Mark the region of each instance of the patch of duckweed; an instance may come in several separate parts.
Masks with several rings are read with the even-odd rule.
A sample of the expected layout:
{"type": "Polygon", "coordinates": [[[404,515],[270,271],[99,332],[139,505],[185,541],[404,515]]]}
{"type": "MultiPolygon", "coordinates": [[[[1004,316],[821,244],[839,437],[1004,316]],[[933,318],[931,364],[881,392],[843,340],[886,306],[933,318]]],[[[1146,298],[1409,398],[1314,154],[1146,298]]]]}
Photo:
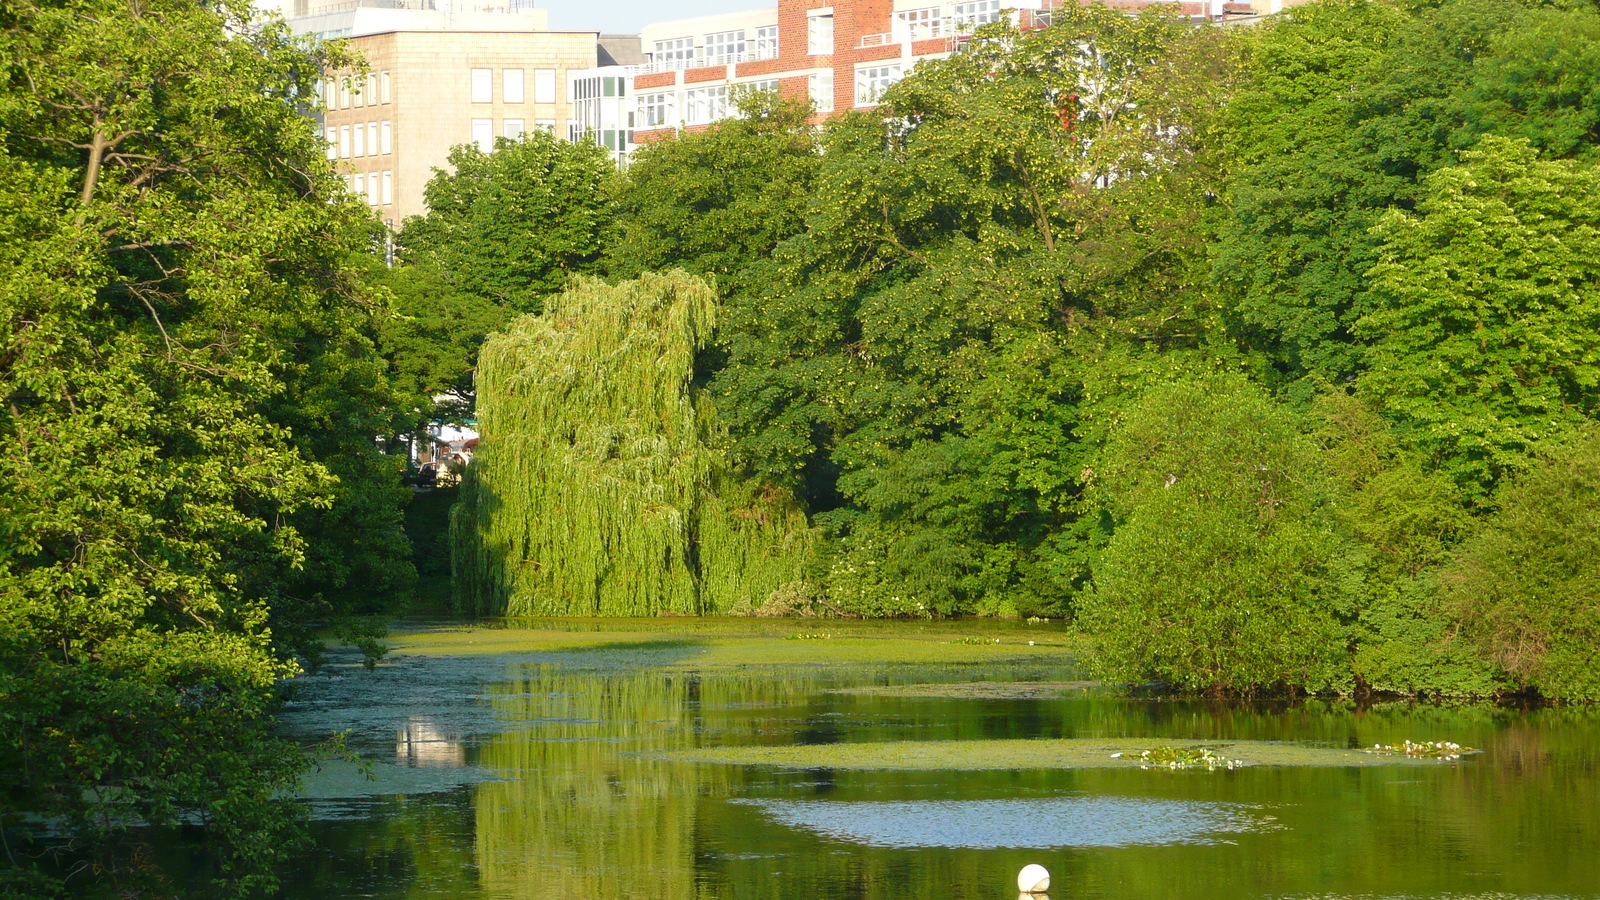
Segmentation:
{"type": "Polygon", "coordinates": [[[1070,630],[1029,628],[1016,622],[889,622],[829,621],[828,631],[795,635],[792,622],[759,619],[659,618],[655,619],[576,619],[506,620],[470,625],[450,624],[398,629],[388,636],[392,655],[469,656],[595,652],[640,656],[651,664],[700,669],[851,664],[975,664],[1024,663],[1066,669],[1081,655],[1082,640],[1070,630]],[[976,630],[998,636],[1002,642],[951,643],[952,636],[964,636],[976,630]]]}
{"type": "Polygon", "coordinates": [[[837,689],[833,693],[880,697],[991,700],[1015,700],[1056,699],[1102,687],[1102,683],[1090,681],[1021,681],[1015,682],[977,681],[961,683],[925,683],[890,685],[867,685],[837,689]]]}
{"type": "Polygon", "coordinates": [[[956,638],[950,643],[969,645],[1000,644],[1000,638],[983,638],[969,635],[956,638]]]}
{"type": "MultiPolygon", "coordinates": [[[[842,743],[838,744],[700,748],[667,754],[667,758],[704,763],[765,766],[796,769],[901,770],[1094,769],[1151,767],[1140,755],[1150,749],[1148,738],[1078,738],[1070,739],[1019,739],[842,743]]],[[[1167,750],[1207,750],[1219,759],[1249,766],[1365,767],[1427,764],[1429,760],[1412,757],[1375,755],[1364,751],[1284,742],[1173,740],[1167,750]]]]}
{"type": "MultiPolygon", "coordinates": [[[[1161,768],[1174,769],[1203,768],[1214,770],[1219,768],[1234,769],[1245,765],[1241,760],[1225,757],[1206,747],[1184,747],[1162,746],[1141,751],[1135,759],[1142,768],[1161,768]]],[[[1113,758],[1121,758],[1124,754],[1113,754],[1113,758]]]]}
{"type": "Polygon", "coordinates": [[[1458,759],[1464,755],[1476,754],[1482,751],[1451,742],[1441,741],[1412,742],[1408,738],[1399,745],[1388,745],[1376,744],[1363,752],[1381,755],[1398,755],[1411,758],[1434,759],[1449,761],[1458,759]]]}

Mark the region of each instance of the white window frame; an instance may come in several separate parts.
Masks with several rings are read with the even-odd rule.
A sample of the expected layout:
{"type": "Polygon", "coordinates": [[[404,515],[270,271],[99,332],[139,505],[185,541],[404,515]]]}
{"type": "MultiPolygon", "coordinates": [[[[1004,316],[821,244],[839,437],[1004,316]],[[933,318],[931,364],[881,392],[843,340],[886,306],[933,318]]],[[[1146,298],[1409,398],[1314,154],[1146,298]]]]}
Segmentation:
{"type": "Polygon", "coordinates": [[[525,77],[524,70],[519,68],[513,69],[502,69],[502,102],[520,104],[525,102],[525,77]]]}
{"type": "Polygon", "coordinates": [[[383,104],[388,104],[392,102],[392,96],[391,73],[387,71],[380,72],[380,102],[383,104]]]}
{"type": "Polygon", "coordinates": [[[367,99],[367,105],[372,106],[378,105],[379,99],[379,85],[377,73],[368,73],[366,81],[366,89],[364,94],[367,99]]]}
{"type": "Polygon", "coordinates": [[[393,182],[393,170],[383,170],[381,173],[381,205],[392,205],[394,201],[393,182]]]}
{"type": "Polygon", "coordinates": [[[953,5],[953,17],[959,31],[969,32],[979,26],[997,21],[1000,16],[1000,0],[964,0],[953,5]]]}
{"type": "Polygon", "coordinates": [[[369,172],[366,176],[366,200],[369,206],[378,206],[380,199],[380,182],[379,173],[375,172],[369,172]]]}
{"type": "Polygon", "coordinates": [[[470,70],[471,103],[493,103],[493,70],[488,68],[474,68],[470,70]]]}
{"type": "Polygon", "coordinates": [[[893,33],[895,40],[899,42],[926,40],[944,36],[944,20],[942,14],[942,7],[934,6],[900,11],[894,14],[893,33]]]}
{"type": "Polygon", "coordinates": [[[677,95],[674,91],[638,94],[638,115],[634,126],[639,129],[649,129],[676,126],[677,95]]]}
{"type": "Polygon", "coordinates": [[[825,69],[808,76],[808,91],[810,99],[818,113],[829,113],[833,111],[835,106],[835,86],[834,71],[830,69],[825,69]]]}
{"type": "Polygon", "coordinates": [[[833,14],[829,12],[824,14],[813,13],[807,15],[807,47],[808,55],[829,55],[833,53],[835,39],[833,14]]]}
{"type": "Polygon", "coordinates": [[[746,32],[742,29],[706,34],[703,42],[701,64],[709,66],[734,64],[742,60],[746,49],[746,32]]]}
{"type": "Polygon", "coordinates": [[[780,53],[780,31],[777,25],[758,27],[755,31],[755,37],[753,51],[750,58],[757,60],[776,59],[780,53]]]}
{"type": "Polygon", "coordinates": [[[552,134],[556,132],[557,122],[555,119],[534,119],[534,128],[542,130],[552,134]]]}
{"type": "Polygon", "coordinates": [[[383,155],[389,155],[393,153],[393,133],[392,122],[389,120],[385,120],[380,123],[380,153],[383,155]]]}
{"type": "Polygon", "coordinates": [[[339,143],[339,159],[347,159],[351,158],[351,127],[347,125],[340,126],[339,143]]]}
{"type": "Polygon", "coordinates": [[[484,153],[491,153],[494,148],[494,123],[492,119],[472,119],[471,124],[471,143],[484,153]]]}
{"type": "Polygon", "coordinates": [[[553,69],[534,69],[534,102],[541,104],[557,104],[557,71],[553,69]]]}
{"type": "Polygon", "coordinates": [[[329,126],[325,130],[325,135],[327,142],[327,158],[330,160],[335,160],[339,158],[339,150],[338,127],[329,126]]]}
{"type": "Polygon", "coordinates": [[[693,66],[695,55],[694,38],[691,36],[655,41],[651,59],[652,67],[658,70],[684,69],[693,66]]]}
{"type": "Polygon", "coordinates": [[[900,62],[859,65],[855,71],[855,107],[868,107],[877,105],[888,88],[904,77],[904,64],[900,62]]]}
{"type": "Polygon", "coordinates": [[[379,134],[378,123],[374,121],[366,124],[366,143],[369,157],[379,155],[379,134]]]}
{"type": "Polygon", "coordinates": [[[351,108],[351,88],[349,76],[341,76],[339,80],[339,104],[338,108],[345,109],[351,108]]]}
{"type": "Polygon", "coordinates": [[[519,118],[509,118],[502,121],[502,135],[506,138],[512,140],[521,141],[526,131],[526,120],[519,118]]]}
{"type": "Polygon", "coordinates": [[[728,113],[727,92],[727,85],[714,85],[703,87],[686,89],[685,93],[684,114],[684,125],[700,125],[709,124],[726,117],[728,113]]]}
{"type": "Polygon", "coordinates": [[[351,154],[352,158],[360,158],[366,156],[365,147],[365,129],[361,123],[357,123],[351,127],[353,128],[351,154]]]}

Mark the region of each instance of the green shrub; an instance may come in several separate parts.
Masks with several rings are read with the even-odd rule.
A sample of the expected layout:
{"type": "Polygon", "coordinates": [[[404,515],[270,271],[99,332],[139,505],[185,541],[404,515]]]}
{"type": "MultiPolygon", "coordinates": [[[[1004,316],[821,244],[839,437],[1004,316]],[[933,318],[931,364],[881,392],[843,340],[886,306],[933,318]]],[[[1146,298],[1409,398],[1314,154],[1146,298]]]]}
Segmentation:
{"type": "Polygon", "coordinates": [[[1348,626],[1360,588],[1349,540],[1340,532],[1326,502],[1330,484],[1321,473],[1317,449],[1295,418],[1241,376],[1217,375],[1192,378],[1150,390],[1111,432],[1097,484],[1116,527],[1096,569],[1094,589],[1082,605],[1080,622],[1098,641],[1097,667],[1104,676],[1125,680],[1153,680],[1184,689],[1234,693],[1341,690],[1351,687],[1347,642],[1348,626]]]}
{"type": "Polygon", "coordinates": [[[1457,638],[1451,615],[1439,598],[1436,573],[1471,525],[1457,488],[1444,475],[1424,470],[1416,453],[1406,452],[1384,419],[1370,406],[1340,390],[1327,389],[1318,397],[1315,408],[1323,461],[1341,492],[1336,512],[1345,530],[1364,546],[1365,593],[1352,636],[1354,676],[1374,692],[1410,695],[1487,696],[1503,688],[1490,662],[1471,644],[1457,638]]]}
{"type": "Polygon", "coordinates": [[[1458,619],[1462,631],[1522,686],[1556,699],[1600,699],[1600,533],[1600,426],[1588,425],[1551,449],[1518,479],[1501,490],[1498,510],[1464,546],[1441,576],[1442,594],[1458,619]]]}

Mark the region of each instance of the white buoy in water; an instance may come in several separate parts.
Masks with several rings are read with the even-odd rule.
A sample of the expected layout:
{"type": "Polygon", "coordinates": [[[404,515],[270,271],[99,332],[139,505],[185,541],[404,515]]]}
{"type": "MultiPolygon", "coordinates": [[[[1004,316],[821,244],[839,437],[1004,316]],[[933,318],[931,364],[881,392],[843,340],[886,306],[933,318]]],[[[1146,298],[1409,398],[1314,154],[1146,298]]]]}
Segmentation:
{"type": "Polygon", "coordinates": [[[1036,864],[1029,864],[1020,871],[1017,880],[1019,890],[1024,893],[1042,893],[1048,890],[1050,883],[1050,874],[1043,866],[1036,864]]]}

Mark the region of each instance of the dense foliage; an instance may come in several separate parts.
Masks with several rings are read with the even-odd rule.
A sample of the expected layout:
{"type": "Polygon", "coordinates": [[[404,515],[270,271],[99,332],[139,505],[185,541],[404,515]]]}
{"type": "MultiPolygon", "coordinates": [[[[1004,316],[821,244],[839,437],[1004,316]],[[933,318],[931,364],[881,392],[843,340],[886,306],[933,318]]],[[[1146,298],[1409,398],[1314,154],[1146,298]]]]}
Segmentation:
{"type": "MultiPolygon", "coordinates": [[[[738,118],[644,148],[607,196],[612,216],[600,269],[616,278],[674,265],[717,278],[722,319],[690,378],[708,386],[731,441],[727,458],[752,490],[787,492],[823,535],[800,595],[858,615],[1053,614],[1073,616],[1100,641],[1099,667],[1109,676],[1219,692],[1354,690],[1482,696],[1517,689],[1581,697],[1585,660],[1564,650],[1589,640],[1595,610],[1505,588],[1523,536],[1506,523],[1531,503],[1521,478],[1600,414],[1595,269],[1600,12],[1582,2],[1320,0],[1248,30],[1201,27],[1149,8],[1134,18],[1097,6],[1058,9],[1051,27],[1021,34],[998,22],[950,58],[922,63],[873,108],[839,115],[814,139],[798,109],[757,95],[738,118]]],[[[1553,579],[1571,559],[1544,562],[1553,579]]]]}
{"type": "Polygon", "coordinates": [[[413,584],[395,461],[378,446],[434,417],[480,415],[488,439],[455,513],[458,592],[466,612],[622,614],[805,610],[881,616],[1064,614],[1092,634],[1104,675],[1217,693],[1333,691],[1600,699],[1594,574],[1600,343],[1600,10],[1581,0],[1320,0],[1248,30],[1198,26],[1153,7],[1138,16],[1069,4],[1049,28],[1023,33],[1000,21],[946,59],[923,63],[871,108],[817,123],[802,104],[759,93],[740,98],[741,116],[649,147],[619,173],[601,149],[535,132],[485,153],[460,147],[427,191],[431,214],[406,222],[392,269],[371,252],[385,237],[342,189],[305,117],[319,71],[356,64],[339,50],[254,22],[238,0],[18,0],[0,7],[0,540],[0,891],[20,895],[261,893],[295,829],[290,791],[307,758],[270,732],[275,691],[329,620],[384,610],[413,584]],[[206,884],[170,884],[152,847],[196,845],[215,865],[206,884]]]}
{"type": "Polygon", "coordinates": [[[629,615],[725,613],[742,597],[763,596],[798,578],[809,540],[804,518],[778,499],[741,496],[722,459],[725,437],[703,390],[693,387],[694,358],[716,325],[715,295],[705,282],[678,271],[614,285],[587,279],[548,301],[547,315],[525,317],[484,346],[478,373],[480,427],[486,439],[452,518],[456,587],[464,605],[478,612],[518,615],[629,615]]]}
{"type": "Polygon", "coordinates": [[[336,48],[317,48],[250,20],[248,3],[19,0],[0,9],[0,375],[5,401],[0,416],[0,724],[0,890],[22,894],[238,894],[268,888],[297,816],[286,793],[306,764],[305,754],[271,733],[270,710],[296,653],[315,653],[310,627],[337,613],[359,611],[410,585],[394,468],[375,449],[374,438],[389,431],[394,397],[372,339],[381,306],[345,260],[372,237],[366,210],[345,199],[301,106],[322,66],[346,63],[336,48]],[[197,844],[215,864],[209,884],[168,884],[151,847],[197,844]]]}

